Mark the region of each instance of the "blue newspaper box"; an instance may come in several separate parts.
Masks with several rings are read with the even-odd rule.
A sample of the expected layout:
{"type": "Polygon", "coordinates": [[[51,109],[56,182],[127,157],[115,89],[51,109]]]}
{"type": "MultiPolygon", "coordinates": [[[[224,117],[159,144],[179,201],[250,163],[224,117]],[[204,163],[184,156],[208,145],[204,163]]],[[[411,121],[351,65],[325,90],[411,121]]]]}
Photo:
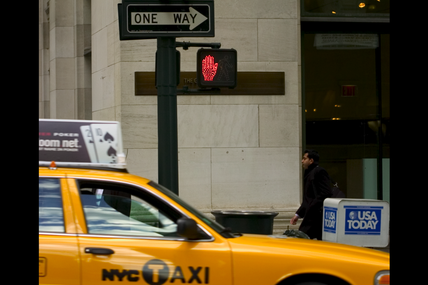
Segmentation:
{"type": "Polygon", "coordinates": [[[346,244],[367,247],[387,247],[389,240],[389,203],[386,201],[367,199],[333,198],[328,198],[324,200],[323,215],[323,225],[322,240],[327,241],[336,242],[346,244]]]}

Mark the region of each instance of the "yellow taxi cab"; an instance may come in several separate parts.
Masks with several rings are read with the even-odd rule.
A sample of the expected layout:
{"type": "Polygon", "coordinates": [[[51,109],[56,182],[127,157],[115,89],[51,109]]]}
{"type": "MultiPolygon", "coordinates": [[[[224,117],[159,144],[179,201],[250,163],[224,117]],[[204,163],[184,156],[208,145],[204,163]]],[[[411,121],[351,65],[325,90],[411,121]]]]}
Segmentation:
{"type": "Polygon", "coordinates": [[[216,284],[227,285],[270,284],[274,285],[299,284],[389,284],[389,253],[344,244],[282,236],[232,233],[221,225],[205,216],[166,188],[150,180],[128,173],[123,153],[119,122],[55,120],[39,120],[39,284],[216,284]]]}

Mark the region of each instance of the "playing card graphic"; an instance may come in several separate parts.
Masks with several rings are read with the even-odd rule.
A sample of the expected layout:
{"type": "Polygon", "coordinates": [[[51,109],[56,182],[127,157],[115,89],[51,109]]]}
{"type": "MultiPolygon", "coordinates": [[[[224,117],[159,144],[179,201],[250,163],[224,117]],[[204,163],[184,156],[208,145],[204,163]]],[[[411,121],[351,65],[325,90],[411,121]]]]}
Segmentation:
{"type": "Polygon", "coordinates": [[[91,130],[95,147],[97,157],[99,163],[117,163],[117,152],[118,144],[117,140],[114,136],[117,131],[117,126],[114,124],[91,124],[91,130]]]}
{"type": "Polygon", "coordinates": [[[85,143],[87,151],[89,155],[91,162],[95,162],[94,163],[98,162],[97,156],[96,156],[94,140],[93,141],[91,129],[89,125],[85,125],[80,127],[81,133],[85,143]]]}

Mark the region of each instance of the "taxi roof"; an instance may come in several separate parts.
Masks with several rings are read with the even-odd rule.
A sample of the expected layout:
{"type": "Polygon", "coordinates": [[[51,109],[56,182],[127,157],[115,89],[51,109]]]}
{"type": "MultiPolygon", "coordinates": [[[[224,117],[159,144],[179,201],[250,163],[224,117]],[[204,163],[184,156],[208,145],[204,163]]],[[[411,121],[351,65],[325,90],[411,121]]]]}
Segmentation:
{"type": "Polygon", "coordinates": [[[126,161],[123,146],[121,128],[120,122],[114,121],[73,120],[49,119],[39,119],[39,166],[50,166],[52,162],[58,167],[86,168],[126,170],[126,161]]]}
{"type": "Polygon", "coordinates": [[[150,179],[133,174],[125,170],[119,170],[111,168],[110,169],[90,168],[81,168],[59,167],[55,169],[49,168],[50,167],[39,166],[39,177],[47,177],[49,176],[75,178],[87,178],[105,180],[128,182],[144,185],[151,181],[150,179]]]}

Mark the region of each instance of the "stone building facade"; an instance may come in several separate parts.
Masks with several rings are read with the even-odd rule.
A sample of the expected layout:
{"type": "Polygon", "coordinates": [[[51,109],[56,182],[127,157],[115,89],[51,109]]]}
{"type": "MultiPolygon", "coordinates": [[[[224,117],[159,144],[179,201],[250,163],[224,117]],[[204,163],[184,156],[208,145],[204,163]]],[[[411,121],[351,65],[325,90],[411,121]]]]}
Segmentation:
{"type": "MultiPolygon", "coordinates": [[[[279,212],[275,220],[275,232],[282,232],[301,201],[302,175],[301,161],[302,149],[302,135],[301,24],[300,14],[301,0],[215,0],[215,37],[205,38],[176,38],[176,41],[211,42],[220,42],[222,48],[235,48],[238,53],[238,72],[279,72],[283,74],[284,92],[280,95],[251,94],[247,95],[177,95],[179,179],[179,195],[197,208],[208,214],[213,210],[263,210],[279,212]]],[[[157,95],[136,96],[136,72],[155,72],[156,39],[120,41],[117,4],[122,0],[39,0],[39,118],[110,120],[121,122],[128,167],[131,173],[157,180],[158,175],[157,154],[157,95]]],[[[182,73],[196,71],[196,48],[192,47],[187,50],[180,49],[182,73]]]]}

